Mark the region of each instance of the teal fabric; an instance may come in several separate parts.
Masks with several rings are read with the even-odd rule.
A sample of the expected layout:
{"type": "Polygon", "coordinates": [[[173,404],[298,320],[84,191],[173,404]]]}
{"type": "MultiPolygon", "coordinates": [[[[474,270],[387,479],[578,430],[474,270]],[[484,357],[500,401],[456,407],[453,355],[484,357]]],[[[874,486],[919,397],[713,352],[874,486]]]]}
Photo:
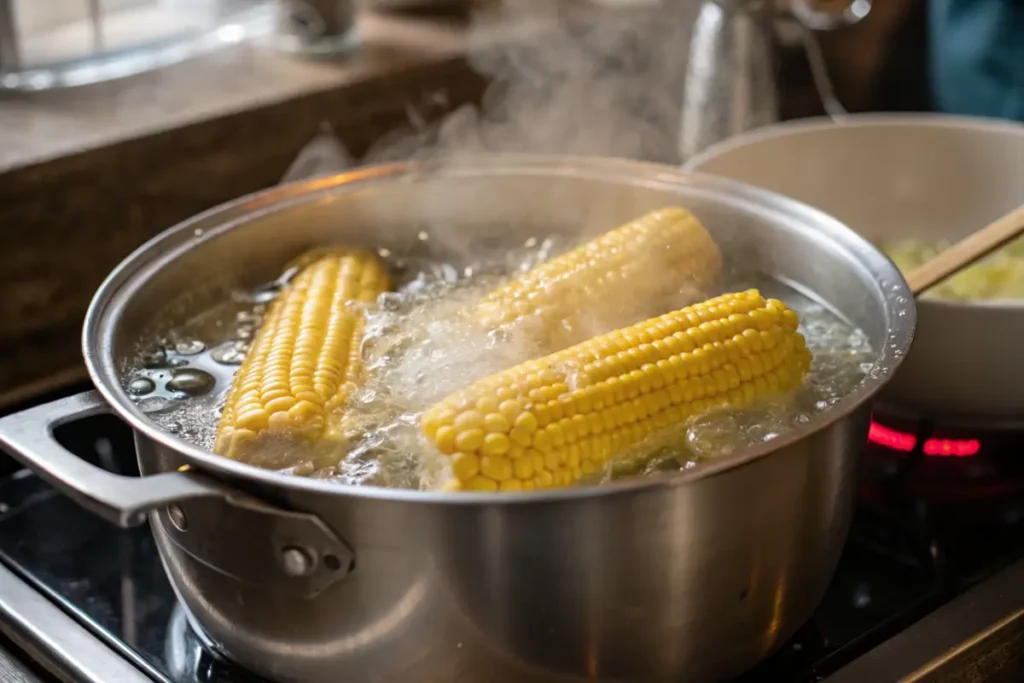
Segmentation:
{"type": "Polygon", "coordinates": [[[1024,120],[1024,0],[927,0],[929,4],[929,42],[931,91],[936,108],[941,112],[1024,120]]]}

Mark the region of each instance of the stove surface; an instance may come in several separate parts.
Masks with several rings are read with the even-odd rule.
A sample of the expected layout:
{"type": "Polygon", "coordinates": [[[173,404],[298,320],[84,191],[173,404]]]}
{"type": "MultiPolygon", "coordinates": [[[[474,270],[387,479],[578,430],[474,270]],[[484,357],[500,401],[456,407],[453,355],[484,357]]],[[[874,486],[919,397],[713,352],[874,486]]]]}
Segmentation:
{"type": "MultiPolygon", "coordinates": [[[[950,430],[908,420],[890,419],[874,423],[863,463],[859,501],[847,546],[833,581],[817,611],[786,646],[735,683],[808,683],[832,676],[871,651],[1024,556],[1024,434],[990,434],[950,430]]],[[[223,659],[191,629],[164,574],[148,527],[122,531],[88,514],[28,471],[11,469],[0,477],[0,564],[19,585],[30,586],[82,630],[139,672],[140,679],[169,683],[258,683],[262,680],[223,659]]],[[[122,474],[137,474],[131,429],[111,415],[101,415],[59,427],[56,437],[82,457],[122,474]]],[[[0,611],[13,609],[0,598],[0,611]]]]}

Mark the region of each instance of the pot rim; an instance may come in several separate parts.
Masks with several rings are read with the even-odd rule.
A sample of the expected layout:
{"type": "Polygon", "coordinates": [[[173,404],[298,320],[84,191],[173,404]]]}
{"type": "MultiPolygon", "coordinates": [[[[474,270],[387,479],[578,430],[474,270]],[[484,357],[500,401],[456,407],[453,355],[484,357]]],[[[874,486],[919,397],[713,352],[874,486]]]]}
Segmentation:
{"type": "MultiPolygon", "coordinates": [[[[710,146],[687,160],[682,166],[684,172],[714,174],[700,169],[703,164],[743,147],[765,141],[836,129],[889,128],[953,129],[1004,134],[1024,139],[1024,122],[1011,121],[977,116],[957,115],[930,112],[912,113],[902,113],[869,112],[848,115],[835,119],[825,116],[820,116],[768,125],[748,132],[742,133],[710,146]]],[[[995,312],[1024,310],[1024,299],[989,299],[973,301],[947,300],[922,298],[916,301],[918,306],[961,312],[965,311],[990,310],[995,312]]]]}
{"type": "Polygon", "coordinates": [[[613,158],[512,154],[490,154],[424,159],[371,166],[326,177],[294,182],[259,191],[210,209],[169,228],[140,246],[117,266],[96,291],[86,315],[82,337],[83,354],[89,375],[102,397],[137,433],[179,454],[200,471],[293,491],[408,502],[495,505],[557,502],[674,487],[713,476],[750,464],[828,427],[862,406],[885,385],[905,358],[913,338],[917,315],[906,283],[891,261],[860,235],[822,211],[792,199],[739,182],[658,164],[613,158]],[[631,183],[663,188],[689,186],[713,195],[728,196],[740,204],[814,226],[823,239],[841,246],[874,281],[893,283],[883,291],[886,330],[874,371],[830,410],[815,416],[808,423],[771,441],[689,470],[657,477],[627,479],[599,486],[566,488],[540,492],[445,492],[352,485],[279,473],[213,454],[159,428],[134,405],[121,383],[112,351],[117,318],[106,315],[112,306],[131,298],[130,286],[146,276],[146,269],[159,270],[177,255],[217,235],[278,211],[364,186],[371,182],[457,174],[510,175],[527,173],[631,183]],[[911,302],[901,317],[894,314],[899,300],[911,302]]]}

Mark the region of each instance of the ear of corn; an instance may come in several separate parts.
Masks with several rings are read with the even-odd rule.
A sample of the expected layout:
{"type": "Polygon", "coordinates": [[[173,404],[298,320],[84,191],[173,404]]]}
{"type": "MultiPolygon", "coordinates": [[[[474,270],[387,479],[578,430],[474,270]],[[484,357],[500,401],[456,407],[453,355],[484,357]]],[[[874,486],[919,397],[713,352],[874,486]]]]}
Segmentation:
{"type": "Polygon", "coordinates": [[[360,348],[365,320],[363,305],[374,302],[379,294],[391,286],[384,267],[372,254],[341,249],[317,250],[300,259],[301,269],[273,301],[245,359],[234,378],[219,425],[214,448],[215,453],[267,467],[281,467],[295,464],[295,455],[305,458],[337,457],[342,446],[334,415],[359,381],[362,371],[360,348]]]}
{"type": "Polygon", "coordinates": [[[523,325],[545,353],[557,351],[601,333],[630,324],[640,318],[704,298],[717,277],[721,266],[721,258],[717,245],[694,215],[682,208],[665,208],[645,215],[598,237],[569,252],[543,263],[485,296],[474,313],[477,320],[489,329],[513,323],[523,325]],[[677,295],[667,305],[667,297],[677,295]]]}
{"type": "Polygon", "coordinates": [[[443,454],[450,456],[452,479],[447,488],[459,490],[519,490],[570,485],[587,475],[602,472],[609,459],[664,429],[716,406],[739,406],[798,387],[810,367],[811,355],[798,331],[798,316],[780,301],[764,298],[755,290],[725,295],[589,340],[539,360],[531,361],[481,380],[430,408],[421,418],[421,429],[443,454]]]}

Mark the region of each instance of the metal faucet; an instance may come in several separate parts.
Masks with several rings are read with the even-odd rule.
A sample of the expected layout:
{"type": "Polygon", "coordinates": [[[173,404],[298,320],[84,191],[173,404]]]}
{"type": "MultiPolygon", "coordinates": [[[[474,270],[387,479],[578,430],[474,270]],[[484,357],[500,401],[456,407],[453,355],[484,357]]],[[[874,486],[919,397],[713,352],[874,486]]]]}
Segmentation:
{"type": "MultiPolygon", "coordinates": [[[[683,161],[712,145],[733,135],[777,121],[779,117],[774,34],[776,0],[703,0],[693,26],[684,85],[679,141],[679,151],[683,161]]],[[[855,0],[840,10],[819,10],[817,0],[790,0],[790,11],[802,27],[817,86],[822,89],[824,76],[816,44],[810,32],[816,30],[830,30],[856,23],[868,15],[872,0],[855,0]]],[[[837,105],[832,101],[830,114],[834,114],[837,105]]]]}

